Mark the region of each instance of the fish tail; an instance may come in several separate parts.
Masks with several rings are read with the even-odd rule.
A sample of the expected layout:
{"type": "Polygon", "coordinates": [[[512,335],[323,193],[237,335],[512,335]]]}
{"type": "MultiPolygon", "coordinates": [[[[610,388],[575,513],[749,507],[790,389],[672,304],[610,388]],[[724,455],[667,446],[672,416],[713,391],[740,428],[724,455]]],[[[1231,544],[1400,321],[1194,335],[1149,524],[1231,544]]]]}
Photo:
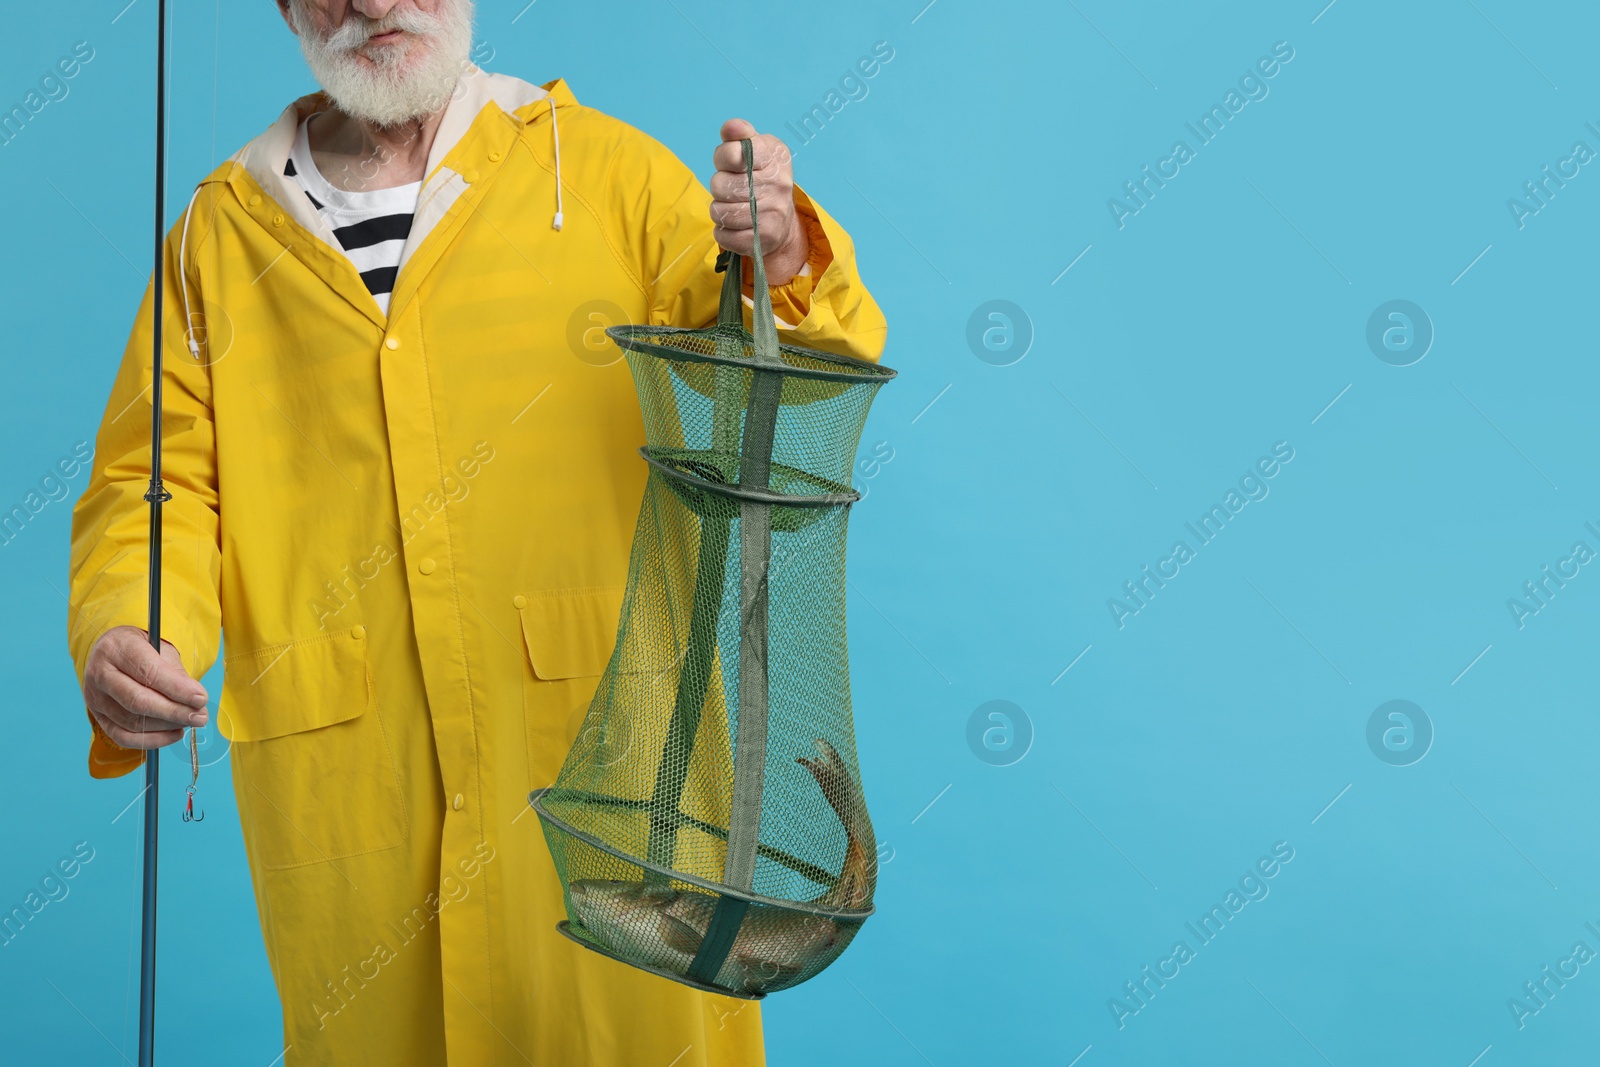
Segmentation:
{"type": "Polygon", "coordinates": [[[820,757],[800,757],[796,760],[810,772],[843,825],[847,836],[846,854],[838,883],[816,902],[822,906],[843,907],[863,907],[870,901],[875,888],[877,873],[877,851],[875,835],[864,801],[845,762],[833,745],[820,737],[815,744],[820,757]]]}

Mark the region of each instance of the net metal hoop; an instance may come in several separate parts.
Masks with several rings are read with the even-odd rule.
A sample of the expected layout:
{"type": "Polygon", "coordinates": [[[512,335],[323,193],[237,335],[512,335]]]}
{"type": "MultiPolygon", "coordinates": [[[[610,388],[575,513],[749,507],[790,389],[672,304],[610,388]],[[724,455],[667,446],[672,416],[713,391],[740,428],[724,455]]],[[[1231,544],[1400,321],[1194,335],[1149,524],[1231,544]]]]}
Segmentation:
{"type": "Polygon", "coordinates": [[[682,983],[710,994],[753,1001],[764,1000],[767,994],[762,992],[753,993],[736,991],[700,981],[692,977],[636,960],[614,950],[601,941],[578,931],[586,929],[580,925],[575,927],[571,920],[562,920],[557,925],[557,931],[573,942],[614,960],[658,976],[682,983]]]}
{"type": "MultiPolygon", "coordinates": [[[[822,508],[853,504],[860,500],[860,494],[854,491],[812,495],[787,495],[773,490],[741,486],[736,483],[722,483],[699,477],[650,454],[649,446],[641,446],[638,451],[642,458],[653,468],[672,478],[713,494],[735,499],[787,507],[801,507],[822,508]]],[[[786,468],[807,479],[815,481],[820,479],[793,468],[786,468]]],[[[774,469],[779,469],[781,465],[773,464],[774,469]]]]}
{"type": "MultiPolygon", "coordinates": [[[[875,906],[859,909],[838,909],[818,907],[809,903],[773,897],[738,889],[631,855],[588,833],[574,827],[549,811],[542,802],[547,794],[571,793],[552,786],[529,793],[529,803],[539,817],[592,848],[623,860],[629,865],[653,871],[671,880],[694,886],[717,896],[729,896],[783,910],[854,922],[862,922],[875,913],[875,906]]],[[[727,991],[717,987],[718,992],[727,991]]]]}
{"type": "MultiPolygon", "coordinates": [[[[720,327],[696,328],[625,324],[608,327],[604,332],[625,350],[660,357],[679,362],[703,362],[779,373],[786,377],[853,383],[869,379],[886,382],[898,375],[896,370],[874,362],[800,346],[780,343],[778,347],[781,364],[777,365],[754,357],[731,357],[701,352],[690,346],[681,347],[653,342],[650,338],[670,339],[675,337],[713,339],[719,335],[720,327]],[[836,370],[793,364],[783,357],[792,357],[831,364],[841,368],[836,370]]],[[[743,341],[747,347],[751,344],[749,332],[737,330],[726,335],[743,341]]]]}

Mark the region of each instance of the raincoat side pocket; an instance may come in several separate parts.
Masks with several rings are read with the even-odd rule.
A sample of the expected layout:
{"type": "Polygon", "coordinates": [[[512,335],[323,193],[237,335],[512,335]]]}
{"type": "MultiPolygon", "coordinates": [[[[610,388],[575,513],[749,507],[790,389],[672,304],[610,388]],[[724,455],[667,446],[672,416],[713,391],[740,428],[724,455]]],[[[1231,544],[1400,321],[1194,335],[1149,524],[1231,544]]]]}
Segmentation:
{"type": "Polygon", "coordinates": [[[406,840],[407,824],[395,761],[374,697],[365,628],[360,627],[227,657],[218,728],[232,743],[235,789],[251,865],[270,870],[310,865],[394,847],[406,840]]]}
{"type": "Polygon", "coordinates": [[[528,745],[530,786],[550,785],[580,728],[596,687],[611,657],[625,587],[615,586],[537,592],[517,597],[526,663],[523,688],[523,706],[528,745]]]}
{"type": "Polygon", "coordinates": [[[521,596],[517,600],[526,653],[534,676],[542,680],[568,679],[602,674],[614,647],[624,586],[549,591],[521,596]]]}

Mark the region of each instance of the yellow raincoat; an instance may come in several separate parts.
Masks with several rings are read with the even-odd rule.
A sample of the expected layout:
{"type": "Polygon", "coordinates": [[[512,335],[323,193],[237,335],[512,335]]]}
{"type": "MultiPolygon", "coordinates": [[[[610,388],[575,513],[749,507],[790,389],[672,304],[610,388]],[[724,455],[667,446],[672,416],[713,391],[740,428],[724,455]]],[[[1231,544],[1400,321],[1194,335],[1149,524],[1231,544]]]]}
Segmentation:
{"type": "MultiPolygon", "coordinates": [[[[283,164],[299,117],[330,105],[320,93],[296,101],[274,125],[206,179],[168,240],[165,270],[165,544],[164,631],[195,678],[212,666],[225,629],[227,658],[217,726],[231,743],[232,773],[266,948],[284,1008],[286,1063],[693,1067],[763,1062],[759,1008],[651,976],[575,946],[556,932],[562,897],[528,793],[553,781],[614,644],[635,520],[646,476],[641,418],[627,365],[600,330],[618,320],[701,327],[715,321],[720,283],[706,190],[693,172],[653,138],[578,102],[561,79],[539,86],[469,68],[440,128],[387,319],[283,164]],[[185,296],[197,351],[185,345],[185,296]]],[[[74,511],[69,638],[80,680],[91,644],[112,625],[145,625],[151,294],[147,291],[99,430],[94,476],[74,511]]],[[[850,237],[798,187],[794,196],[813,246],[807,273],[770,291],[783,339],[876,361],[885,343],[886,321],[858,277],[850,237]]],[[[89,773],[104,778],[136,770],[143,754],[118,747],[94,729],[89,773]]]]}

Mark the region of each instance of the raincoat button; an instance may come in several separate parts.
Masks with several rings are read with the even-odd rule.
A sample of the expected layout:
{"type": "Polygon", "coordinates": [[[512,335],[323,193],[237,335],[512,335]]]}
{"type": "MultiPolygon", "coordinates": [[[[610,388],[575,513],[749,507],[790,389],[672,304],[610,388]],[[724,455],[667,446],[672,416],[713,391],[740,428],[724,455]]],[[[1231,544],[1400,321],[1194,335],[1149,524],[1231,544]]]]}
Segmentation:
{"type": "Polygon", "coordinates": [[[469,184],[475,183],[479,177],[479,172],[475,169],[467,169],[462,176],[465,182],[469,184]]]}
{"type": "Polygon", "coordinates": [[[459,793],[454,796],[453,805],[454,810],[459,811],[464,807],[464,797],[459,793]]]}
{"type": "Polygon", "coordinates": [[[520,610],[527,606],[527,600],[525,596],[518,594],[513,599],[513,603],[514,607],[520,610]]]}
{"type": "Polygon", "coordinates": [[[283,226],[286,218],[281,214],[274,214],[272,221],[274,226],[279,227],[283,226]]]}
{"type": "Polygon", "coordinates": [[[436,562],[431,558],[426,557],[418,562],[418,569],[421,574],[428,575],[432,574],[436,568],[436,562]]]}
{"type": "Polygon", "coordinates": [[[262,197],[258,194],[250,196],[248,203],[250,207],[256,207],[260,205],[262,201],[262,197]]]}
{"type": "Polygon", "coordinates": [[[364,626],[356,626],[351,632],[352,638],[359,641],[365,637],[366,631],[364,626]]]}
{"type": "Polygon", "coordinates": [[[397,350],[400,346],[399,338],[391,337],[386,338],[384,343],[386,348],[392,351],[397,350]]]}
{"type": "Polygon", "coordinates": [[[488,154],[488,161],[498,163],[503,157],[502,153],[498,151],[493,151],[488,154]]]}

